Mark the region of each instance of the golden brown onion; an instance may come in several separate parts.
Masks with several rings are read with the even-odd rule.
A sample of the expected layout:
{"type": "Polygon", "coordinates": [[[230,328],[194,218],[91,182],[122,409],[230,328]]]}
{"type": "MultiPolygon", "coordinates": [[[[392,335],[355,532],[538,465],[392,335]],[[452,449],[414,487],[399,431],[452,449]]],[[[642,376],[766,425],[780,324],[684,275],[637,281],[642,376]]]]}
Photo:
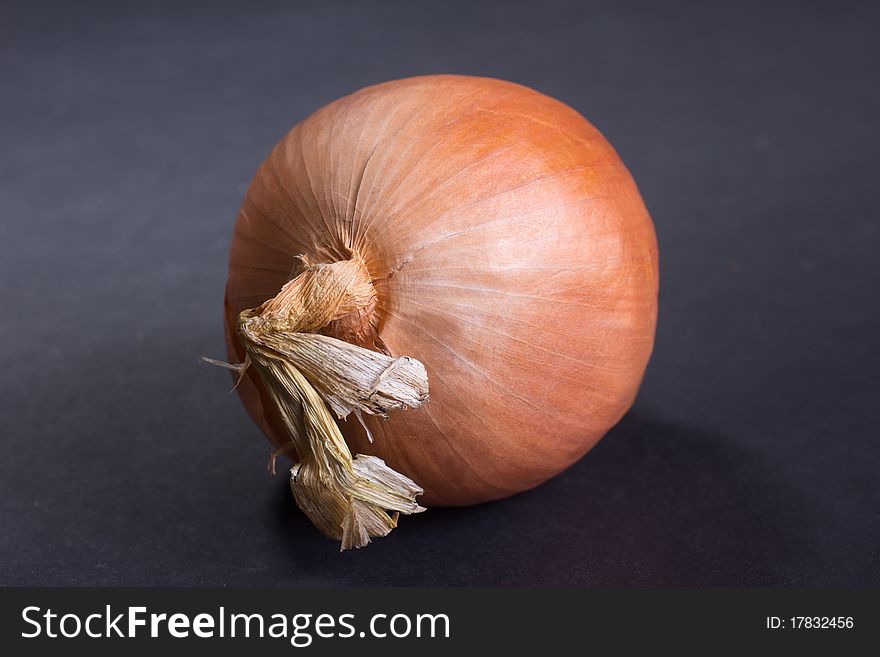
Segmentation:
{"type": "MultiPolygon", "coordinates": [[[[617,154],[594,127],[566,105],[525,87],[493,79],[445,75],[405,79],[372,86],[327,105],[294,127],[275,147],[251,183],[235,226],[226,294],[226,325],[230,359],[240,363],[246,355],[237,328],[238,314],[275,296],[293,275],[298,254],[317,264],[362,258],[377,294],[372,306],[338,319],[321,332],[374,348],[373,337],[363,331],[371,319],[390,354],[418,359],[427,368],[431,399],[417,409],[392,412],[388,420],[364,415],[373,443],[355,418],[339,423],[352,453],[376,455],[426,490],[420,502],[429,505],[462,505],[500,498],[536,486],[582,457],[631,406],[644,372],[654,339],[658,282],[656,243],[652,223],[633,181],[617,154]]],[[[250,368],[238,390],[250,414],[278,447],[290,441],[259,376],[250,368]]]]}

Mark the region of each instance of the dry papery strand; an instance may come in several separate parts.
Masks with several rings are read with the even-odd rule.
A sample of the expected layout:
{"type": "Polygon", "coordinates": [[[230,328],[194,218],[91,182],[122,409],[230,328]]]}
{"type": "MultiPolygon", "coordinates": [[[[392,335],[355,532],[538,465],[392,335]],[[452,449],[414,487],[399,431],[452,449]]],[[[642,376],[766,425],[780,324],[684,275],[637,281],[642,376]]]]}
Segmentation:
{"type": "Polygon", "coordinates": [[[361,413],[382,416],[395,409],[418,407],[429,398],[426,368],[418,360],[405,356],[395,357],[315,332],[338,320],[353,316],[358,321],[361,336],[377,333],[370,323],[370,311],[376,302],[376,294],[363,260],[357,257],[328,264],[310,264],[306,256],[299,256],[302,272],[283,286],[278,295],[254,309],[243,311],[238,318],[238,333],[247,351],[244,363],[231,365],[209,359],[204,360],[234,369],[243,377],[248,366],[255,369],[280,413],[290,441],[275,451],[270,458],[270,469],[274,474],[276,456],[293,450],[299,460],[290,470],[290,486],[297,504],[322,533],[341,542],[341,550],[366,546],[372,537],[387,535],[397,524],[399,515],[425,511],[415,500],[424,491],[409,478],[391,469],[378,457],[359,454],[353,457],[331,412],[340,420],[353,414],[363,423],[361,413]]]}
{"type": "Polygon", "coordinates": [[[272,149],[248,187],[233,230],[224,303],[228,366],[239,373],[237,391],[250,415],[276,449],[273,458],[295,457],[290,485],[298,505],[324,534],[340,541],[343,549],[361,546],[395,528],[399,515],[423,511],[422,507],[470,505],[503,498],[535,487],[574,464],[616,424],[633,403],[652,350],[657,316],[658,260],[653,224],[629,172],[601,133],[568,105],[509,81],[439,74],[398,80],[370,86],[322,107],[293,127],[272,149]]]}

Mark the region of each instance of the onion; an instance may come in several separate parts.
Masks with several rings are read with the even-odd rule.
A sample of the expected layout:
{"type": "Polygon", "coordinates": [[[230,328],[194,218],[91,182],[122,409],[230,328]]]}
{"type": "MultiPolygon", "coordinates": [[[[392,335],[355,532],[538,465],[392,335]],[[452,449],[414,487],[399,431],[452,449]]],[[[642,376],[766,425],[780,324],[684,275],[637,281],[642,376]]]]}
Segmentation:
{"type": "Polygon", "coordinates": [[[294,127],[274,148],[251,182],[234,229],[226,294],[226,331],[229,353],[242,377],[238,389],[248,412],[282,453],[295,453],[299,463],[290,470],[295,499],[321,531],[355,548],[395,527],[398,513],[412,513],[427,505],[464,505],[497,499],[534,487],[568,467],[590,449],[631,407],[653,346],[658,288],[657,253],[653,225],[627,169],[597,130],[568,106],[523,86],[493,79],[444,75],[404,79],[369,87],[325,106],[294,127]]]}

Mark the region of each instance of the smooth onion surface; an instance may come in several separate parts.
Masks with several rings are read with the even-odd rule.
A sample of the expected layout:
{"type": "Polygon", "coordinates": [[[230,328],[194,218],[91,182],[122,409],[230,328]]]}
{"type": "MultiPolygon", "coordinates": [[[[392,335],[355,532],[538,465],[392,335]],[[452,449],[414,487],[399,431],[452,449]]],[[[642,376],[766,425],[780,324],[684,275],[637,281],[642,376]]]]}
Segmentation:
{"type": "MultiPolygon", "coordinates": [[[[570,107],[530,89],[500,80],[460,76],[426,76],[374,85],[327,105],[294,127],[274,148],[253,179],[235,225],[226,295],[226,325],[230,358],[237,363],[245,356],[234,330],[237,314],[274,296],[293,273],[295,255],[306,254],[319,263],[345,259],[351,246],[365,259],[379,296],[380,335],[392,354],[413,356],[423,362],[429,374],[430,400],[419,409],[393,412],[388,420],[364,417],[376,441],[371,444],[355,419],[340,423],[352,452],[377,455],[425,488],[424,505],[457,505],[499,498],[533,487],[566,468],[588,451],[633,403],[653,345],[658,284],[656,241],[652,223],[630,174],[602,135],[570,107]]],[[[238,389],[249,413],[276,445],[288,440],[257,376],[251,373],[238,389]]]]}

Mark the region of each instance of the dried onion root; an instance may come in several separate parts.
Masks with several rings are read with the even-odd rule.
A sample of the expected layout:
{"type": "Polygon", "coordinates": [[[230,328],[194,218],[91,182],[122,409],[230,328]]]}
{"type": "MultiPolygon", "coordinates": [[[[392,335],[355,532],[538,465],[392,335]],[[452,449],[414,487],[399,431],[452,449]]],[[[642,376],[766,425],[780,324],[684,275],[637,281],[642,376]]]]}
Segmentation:
{"type": "Polygon", "coordinates": [[[243,375],[247,367],[254,367],[282,418],[290,443],[273,452],[272,470],[276,453],[294,451],[299,460],[290,470],[290,488],[299,507],[322,533],[341,542],[341,550],[366,546],[372,537],[387,535],[397,525],[398,515],[425,511],[415,500],[423,491],[414,481],[390,468],[378,456],[352,455],[330,411],[342,420],[352,413],[384,416],[390,410],[419,407],[428,397],[427,373],[420,361],[404,356],[397,358],[315,332],[342,318],[354,318],[360,337],[376,333],[371,318],[376,295],[363,261],[356,257],[335,263],[310,265],[307,258],[302,256],[303,271],[284,286],[277,296],[256,308],[240,313],[237,330],[248,355],[242,364],[228,366],[243,375]]]}

